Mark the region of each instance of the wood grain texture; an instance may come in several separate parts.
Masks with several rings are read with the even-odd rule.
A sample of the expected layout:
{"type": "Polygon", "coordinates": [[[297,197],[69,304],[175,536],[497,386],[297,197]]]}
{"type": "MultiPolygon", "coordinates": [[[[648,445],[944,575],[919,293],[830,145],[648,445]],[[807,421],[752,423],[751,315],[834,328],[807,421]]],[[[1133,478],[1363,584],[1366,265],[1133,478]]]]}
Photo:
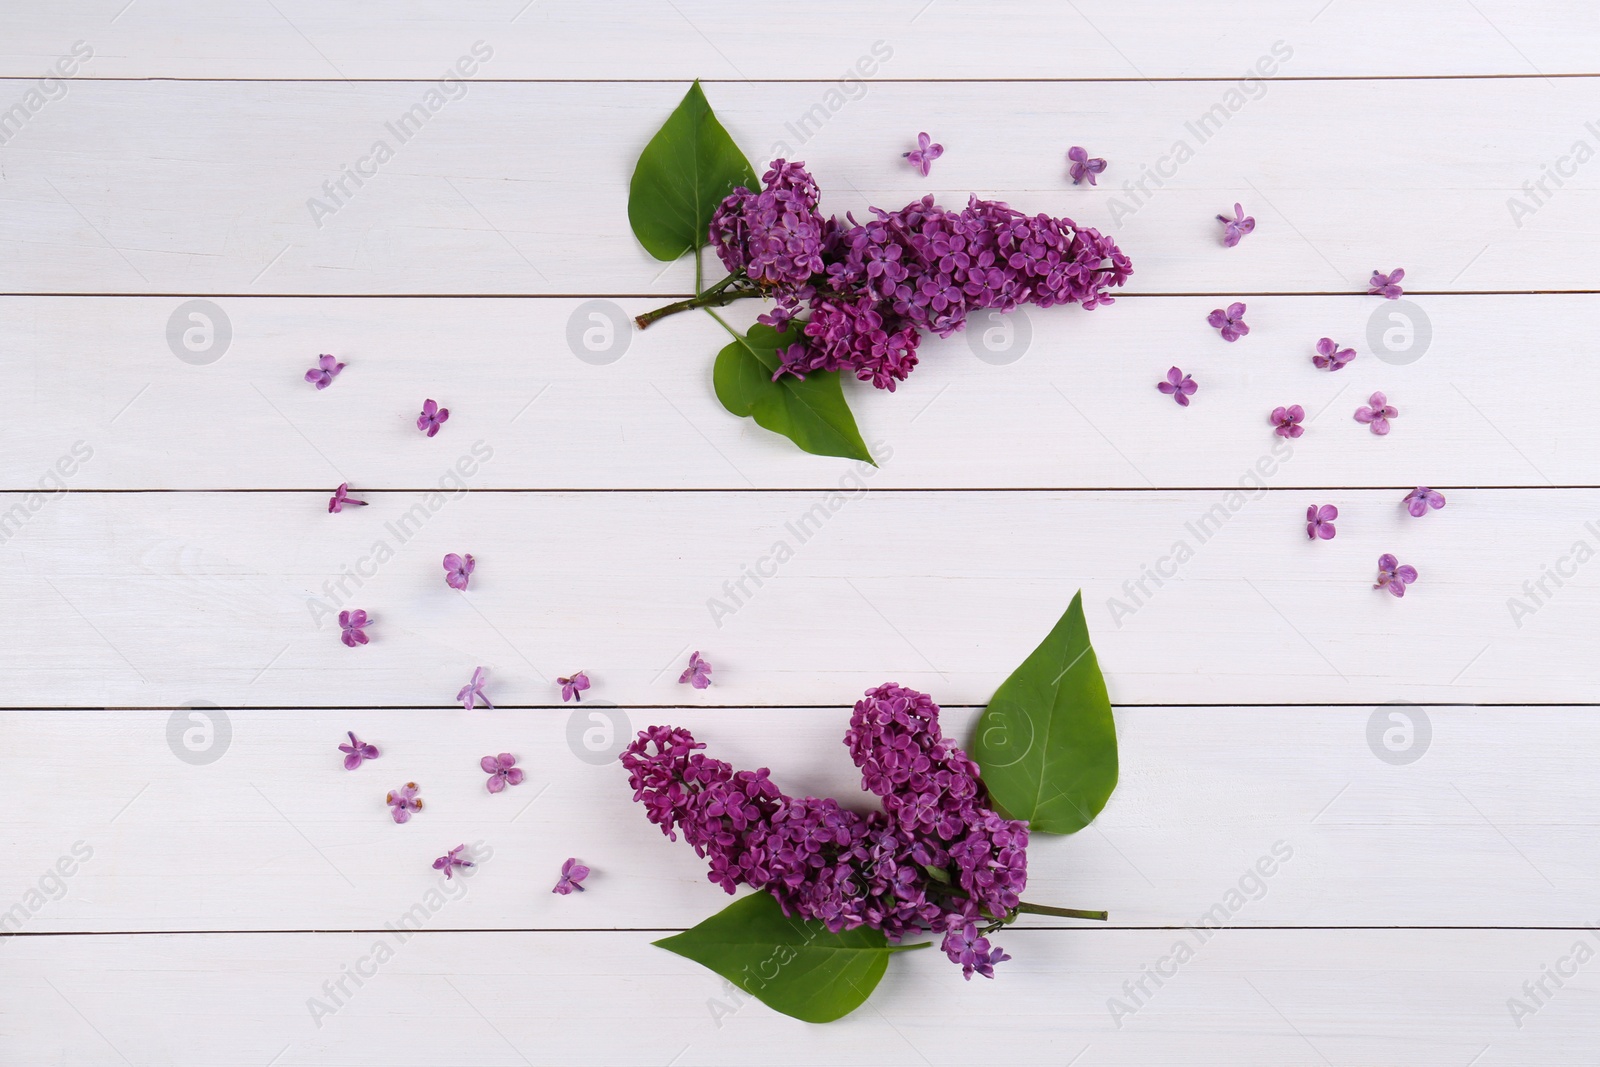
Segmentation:
{"type": "MultiPolygon", "coordinates": [[[[330,517],[325,494],[12,494],[0,501],[28,519],[5,545],[0,578],[9,602],[27,604],[29,624],[0,650],[0,702],[12,706],[162,707],[200,698],[225,706],[447,705],[476,664],[493,669],[495,698],[513,706],[557,703],[556,677],[587,668],[600,696],[627,705],[683,702],[676,678],[691,650],[702,650],[720,672],[696,701],[715,704],[839,704],[888,679],[932,692],[942,704],[980,704],[1046,633],[1079,587],[1115,703],[1446,702],[1590,701],[1585,648],[1600,602],[1580,560],[1593,556],[1600,491],[1484,490],[1457,493],[1446,510],[1411,519],[1394,490],[1316,494],[1192,492],[1090,493],[371,494],[371,506],[330,517]],[[1395,552],[1423,575],[1403,601],[1373,587],[1379,554],[1395,552]],[[1307,542],[1303,509],[1310,502],[1336,502],[1341,510],[1337,540],[1307,542]],[[474,553],[478,567],[466,594],[447,589],[440,560],[450,551],[474,553]],[[342,646],[336,614],[357,607],[374,616],[370,646],[342,646]]],[[[440,470],[469,451],[456,439],[436,462],[440,470]]]]}
{"type": "MultiPolygon", "coordinates": [[[[714,756],[745,770],[764,766],[790,795],[833,796],[862,811],[873,807],[842,742],[851,709],[616,708],[588,705],[540,710],[219,711],[5,712],[0,774],[22,782],[66,753],[95,788],[14,796],[3,837],[14,860],[0,875],[0,930],[7,932],[384,929],[437,889],[448,903],[427,916],[427,929],[682,929],[726,905],[693,850],[648,823],[612,753],[647,724],[686,725],[714,756]],[[508,750],[528,772],[523,785],[488,795],[479,757],[508,750]],[[410,779],[419,783],[426,808],[403,827],[390,821],[383,794],[410,779]],[[586,893],[562,898],[549,891],[568,855],[594,868],[586,893]],[[381,748],[381,757],[347,773],[336,748],[349,729],[381,748]],[[433,858],[464,842],[480,864],[447,884],[430,866],[433,858]],[[67,878],[47,877],[59,858],[68,857],[67,878]]],[[[1124,776],[1108,807],[1090,827],[1071,837],[1035,836],[1029,849],[1028,901],[1109,910],[1112,927],[1438,926],[1576,926],[1595,920],[1600,863],[1589,846],[1600,816],[1585,770],[1600,729],[1591,710],[1396,706],[1116,709],[1124,776]]],[[[947,734],[967,744],[977,709],[948,708],[941,719],[947,734]]],[[[1023,926],[1084,924],[1031,918],[1023,926]]]]}
{"type": "Polygon", "coordinates": [[[1588,1063],[1594,1054],[1592,961],[1516,1028],[1506,1004],[1548,964],[1571,959],[1574,943],[1594,944],[1588,931],[1275,931],[1217,933],[1157,989],[1143,974],[1195,935],[1171,931],[1019,931],[1008,935],[1009,974],[992,982],[962,983],[959,970],[932,951],[901,955],[867,1006],[834,1025],[808,1026],[731,997],[720,978],[629,933],[424,934],[398,945],[387,936],[391,958],[374,968],[375,934],[28,938],[9,947],[5,964],[41,979],[16,985],[9,1012],[31,1024],[0,1033],[0,1045],[15,1063],[59,1056],[76,1065],[193,1062],[199,1048],[210,1065],[351,1065],[504,1064],[836,1064],[868,1067],[985,1062],[1003,1048],[1009,1064],[1052,1067],[1068,1062],[1146,1067],[1177,1062],[1228,1067],[1400,1062],[1430,1066],[1588,1063]],[[307,1003],[348,967],[376,972],[317,1024],[307,1003]],[[1134,1014],[1114,1020],[1107,1003],[1140,978],[1152,993],[1134,1014]]]}
{"type": "MultiPolygon", "coordinates": [[[[1256,83],[1248,93],[1219,83],[1053,84],[877,84],[830,112],[817,84],[726,84],[708,94],[721,120],[753,161],[802,157],[818,177],[830,213],[899,206],[927,194],[959,207],[973,193],[1107,229],[1135,261],[1134,291],[1148,293],[1363,292],[1373,269],[1406,268],[1406,286],[1419,292],[1600,289],[1600,267],[1590,253],[1600,170],[1572,162],[1576,140],[1596,148],[1591,80],[1493,80],[1256,83]],[[1063,156],[1069,144],[1084,144],[1113,162],[1099,188],[1070,186],[1063,156]],[[1224,250],[1216,214],[1245,201],[1259,226],[1242,246],[1224,250]],[[900,157],[929,125],[947,150],[927,180],[900,157]],[[1521,187],[1564,159],[1562,185],[1525,195],[1521,187]],[[1526,215],[1512,214],[1508,200],[1531,195],[1526,215]]],[[[682,294],[692,285],[688,262],[664,266],[640,250],[625,223],[626,186],[640,149],[682,96],[684,84],[463,84],[452,101],[419,83],[92,82],[45,106],[6,142],[5,199],[0,201],[0,291],[25,293],[682,294]],[[360,184],[341,175],[346,164],[364,169],[360,184]],[[415,107],[414,128],[394,126],[415,107]]]]}
{"type": "MultiPolygon", "coordinates": [[[[429,486],[465,439],[489,441],[496,455],[471,480],[473,488],[836,488],[856,465],[802,454],[790,442],[723,411],[711,388],[711,362],[727,336],[706,315],[687,313],[630,336],[625,320],[650,302],[579,300],[219,299],[211,352],[190,353],[180,331],[196,328],[183,298],[105,299],[18,297],[0,301],[0,369],[29,395],[5,425],[7,489],[31,489],[78,440],[94,452],[65,482],[72,488],[307,488],[346,481],[362,490],[429,486]],[[413,424],[424,397],[436,397],[453,413],[441,437],[423,441],[413,424]],[[322,351],[348,363],[334,385],[320,393],[301,378],[322,351]]],[[[1236,486],[1267,456],[1272,487],[1593,485],[1600,462],[1586,391],[1570,388],[1572,363],[1600,330],[1600,300],[1571,296],[1425,297],[1404,307],[1370,297],[1268,297],[1249,300],[1250,336],[1228,345],[1204,321],[1216,298],[1125,299],[1103,309],[1023,309],[974,333],[924,343],[922,365],[893,394],[845,382],[862,431],[881,457],[873,488],[1163,488],[1236,486]],[[1375,438],[1351,417],[1373,390],[1383,390],[1403,412],[1389,438],[1375,438]],[[1274,455],[1269,411],[1295,402],[1312,416],[1306,436],[1274,455]],[[1194,375],[1202,390],[1185,410],[1153,388],[1173,363],[1194,375]],[[1313,368],[1316,339],[1330,335],[1361,353],[1334,375],[1313,368]],[[1396,328],[1412,330],[1409,352],[1371,344],[1396,328]],[[1514,351],[1504,345],[1506,323],[1519,323],[1514,351]]]]}
{"type": "Polygon", "coordinates": [[[372,0],[328,6],[307,0],[275,0],[270,6],[225,1],[198,9],[183,0],[77,0],[40,9],[20,6],[0,18],[7,42],[0,75],[37,78],[79,37],[95,45],[89,77],[429,79],[449,68],[464,45],[481,38],[495,46],[494,77],[537,79],[840,79],[878,39],[894,49],[882,75],[900,78],[1238,78],[1271,42],[1282,38],[1296,50],[1295,74],[1307,77],[1546,74],[1595,71],[1594,55],[1585,46],[1597,30],[1594,11],[1581,3],[1477,0],[1469,9],[1439,0],[1401,5],[1364,0],[1286,5],[1268,0],[1243,0],[1223,8],[1145,0],[1110,6],[898,0],[866,6],[830,0],[801,7],[769,2],[744,4],[736,17],[712,0],[620,0],[592,6],[556,5],[526,0],[413,0],[400,9],[372,0]]]}

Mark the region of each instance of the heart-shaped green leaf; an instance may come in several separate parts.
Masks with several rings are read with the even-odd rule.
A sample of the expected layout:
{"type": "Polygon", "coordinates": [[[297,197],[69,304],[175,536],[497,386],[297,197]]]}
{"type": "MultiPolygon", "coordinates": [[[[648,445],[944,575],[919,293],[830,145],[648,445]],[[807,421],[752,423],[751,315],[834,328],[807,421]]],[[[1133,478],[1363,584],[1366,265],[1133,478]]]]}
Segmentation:
{"type": "Polygon", "coordinates": [[[672,261],[708,242],[708,224],[716,207],[735,187],[758,188],[758,180],[749,162],[717,119],[697,81],[642,152],[631,181],[628,210],[630,223],[638,240],[656,259],[672,261]]]}
{"type": "Polygon", "coordinates": [[[803,381],[788,374],[774,382],[771,377],[781,363],[779,351],[800,340],[797,330],[780,333],[767,325],[754,324],[744,338],[738,338],[721,350],[715,362],[713,377],[717,397],[727,410],[742,417],[753,417],[758,425],[789,437],[800,449],[816,455],[837,456],[874,463],[844,397],[838,372],[811,372],[803,381]]]}
{"type": "Polygon", "coordinates": [[[883,933],[864,926],[838,933],[829,932],[821,923],[785,916],[776,900],[767,892],[756,892],[743,897],[691,929],[653,943],[704,965],[782,1014],[817,1024],[838,1019],[863,1004],[885,973],[889,957],[896,952],[925,945],[889,946],[883,933]]]}
{"type": "Polygon", "coordinates": [[[1026,820],[1033,832],[1068,834],[1082,829],[1100,812],[1114,789],[1119,775],[1115,725],[1105,683],[1089,639],[1080,592],[1044,641],[999,688],[978,720],[972,752],[993,800],[1008,817],[1026,820]]]}

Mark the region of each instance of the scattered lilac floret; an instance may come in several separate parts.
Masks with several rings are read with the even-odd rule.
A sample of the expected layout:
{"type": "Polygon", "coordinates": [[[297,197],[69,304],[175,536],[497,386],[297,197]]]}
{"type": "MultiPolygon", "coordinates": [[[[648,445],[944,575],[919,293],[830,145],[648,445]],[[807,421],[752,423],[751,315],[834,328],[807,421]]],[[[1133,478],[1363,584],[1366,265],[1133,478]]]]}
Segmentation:
{"type": "Polygon", "coordinates": [[[557,681],[561,686],[563,702],[572,701],[581,703],[581,693],[589,689],[591,684],[585,672],[581,670],[570,677],[558,677],[557,681]]]}
{"type": "Polygon", "coordinates": [[[484,707],[492,710],[493,706],[489,699],[483,691],[483,686],[485,682],[485,667],[476,666],[470,680],[458,693],[456,699],[461,702],[465,710],[472,711],[480,704],[484,707]]]}
{"type": "Polygon", "coordinates": [[[1312,357],[1312,361],[1318,369],[1325,369],[1331,372],[1340,370],[1355,358],[1357,352],[1352,348],[1339,349],[1336,343],[1331,338],[1323,337],[1316,344],[1317,355],[1312,357]]]}
{"type": "Polygon", "coordinates": [[[575,890],[579,892],[586,891],[581,883],[590,873],[590,868],[578,862],[576,858],[568,858],[563,864],[560,877],[551,892],[562,895],[569,895],[575,890]]]}
{"type": "Polygon", "coordinates": [[[319,391],[329,386],[346,365],[336,360],[334,356],[327,354],[321,354],[318,359],[318,366],[305,372],[304,379],[308,382],[313,383],[319,391]]]}
{"type": "Polygon", "coordinates": [[[1368,405],[1358,408],[1354,414],[1355,421],[1368,425],[1371,432],[1376,435],[1387,435],[1390,431],[1389,420],[1398,416],[1398,409],[1389,404],[1383,392],[1374,392],[1369,399],[1368,405]]]}
{"type": "Polygon", "coordinates": [[[480,761],[480,768],[489,775],[486,785],[487,791],[493,794],[501,792],[509,785],[514,786],[520,784],[524,778],[524,772],[515,766],[516,758],[508,753],[501,753],[496,756],[484,756],[480,761]]]}
{"type": "Polygon", "coordinates": [[[1331,505],[1312,506],[1307,507],[1306,516],[1306,527],[1308,539],[1332,540],[1337,532],[1333,521],[1338,518],[1338,507],[1331,505]]]}
{"type": "Polygon", "coordinates": [[[343,763],[345,770],[355,770],[366,760],[375,759],[380,755],[379,749],[374,745],[360,741],[353,732],[348,732],[350,742],[348,745],[342,744],[338,746],[339,750],[346,754],[343,763]]]}
{"type": "Polygon", "coordinates": [[[932,143],[929,133],[921,132],[918,136],[918,148],[914,150],[904,153],[904,157],[910,161],[920,172],[922,176],[926,177],[930,174],[931,163],[941,157],[943,152],[943,145],[932,143]]]}
{"type": "Polygon", "coordinates": [[[1407,586],[1415,582],[1419,576],[1416,568],[1410,565],[1399,565],[1397,557],[1392,554],[1386,553],[1380,556],[1378,574],[1374,588],[1385,588],[1396,597],[1404,597],[1407,586]]]}
{"type": "Polygon", "coordinates": [[[1299,438],[1304,432],[1304,428],[1301,424],[1305,416],[1304,408],[1300,405],[1296,404],[1287,407],[1279,406],[1272,411],[1270,418],[1275,427],[1274,434],[1287,438],[1299,438]]]}
{"type": "Polygon", "coordinates": [[[443,557],[442,564],[446,572],[446,582],[449,587],[464,592],[468,587],[469,579],[475,568],[475,560],[471,554],[461,555],[450,553],[443,557]]]}
{"type": "Polygon", "coordinates": [[[1244,321],[1243,317],[1246,311],[1246,305],[1240,301],[1229,305],[1227,309],[1215,309],[1207,317],[1208,324],[1220,331],[1222,337],[1225,341],[1232,342],[1249,333],[1249,327],[1244,321]]]}
{"type": "Polygon", "coordinates": [[[1224,215],[1218,215],[1217,219],[1225,224],[1224,246],[1229,248],[1237,246],[1243,237],[1252,233],[1255,227],[1255,221],[1253,217],[1245,216],[1240,203],[1236,202],[1234,206],[1234,216],[1230,218],[1224,215]]]}
{"type": "Polygon", "coordinates": [[[372,622],[364,609],[341,611],[338,619],[341,629],[341,641],[349,647],[367,644],[369,640],[364,629],[372,622]]]}
{"type": "Polygon", "coordinates": [[[1096,176],[1104,172],[1108,163],[1102,158],[1090,158],[1084,147],[1072,146],[1066,155],[1070,162],[1069,171],[1074,185],[1081,184],[1086,178],[1091,186],[1097,185],[1096,176]]]}
{"type": "Polygon", "coordinates": [[[681,674],[678,680],[680,684],[691,684],[694,689],[705,690],[711,683],[712,666],[702,658],[698,650],[691,654],[689,665],[681,674]]]}
{"type": "Polygon", "coordinates": [[[367,502],[348,497],[348,483],[341,483],[336,489],[328,504],[328,512],[337,514],[341,512],[344,506],[366,506],[367,502]]]}
{"type": "Polygon", "coordinates": [[[1422,517],[1429,509],[1438,510],[1445,506],[1446,500],[1443,495],[1427,487],[1417,487],[1405,496],[1402,501],[1412,517],[1422,517]]]}
{"type": "Polygon", "coordinates": [[[1374,269],[1369,284],[1368,295],[1379,295],[1391,300],[1399,299],[1403,294],[1403,289],[1399,284],[1405,275],[1405,271],[1398,268],[1388,274],[1384,274],[1374,269]]]}
{"type": "Polygon", "coordinates": [[[401,824],[408,822],[414,813],[423,809],[423,802],[418,795],[419,788],[415,782],[407,782],[400,790],[388,792],[386,802],[391,808],[394,822],[401,824]]]}
{"type": "Polygon", "coordinates": [[[1189,376],[1175,366],[1170,368],[1165,381],[1157,383],[1158,390],[1164,394],[1173,396],[1175,402],[1181,406],[1188,406],[1192,395],[1197,392],[1198,384],[1189,376]]]}
{"type": "Polygon", "coordinates": [[[460,853],[464,851],[466,845],[462,844],[448,851],[447,854],[434,860],[432,866],[436,870],[442,870],[447,880],[452,878],[454,868],[459,867],[468,868],[476,865],[470,861],[460,858],[460,853]]]}
{"type": "Polygon", "coordinates": [[[425,400],[422,410],[417,419],[417,427],[430,438],[436,435],[442,425],[448,418],[450,413],[448,409],[440,407],[432,398],[425,400]]]}

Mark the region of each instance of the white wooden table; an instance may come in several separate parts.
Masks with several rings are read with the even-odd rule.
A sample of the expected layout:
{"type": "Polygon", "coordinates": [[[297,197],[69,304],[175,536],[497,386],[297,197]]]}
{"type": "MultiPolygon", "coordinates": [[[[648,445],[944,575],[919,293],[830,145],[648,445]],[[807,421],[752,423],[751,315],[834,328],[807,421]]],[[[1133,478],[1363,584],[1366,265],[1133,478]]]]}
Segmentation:
{"type": "Polygon", "coordinates": [[[1600,452],[1592,357],[1600,322],[1599,13],[1582,2],[1396,2],[719,4],[707,2],[74,0],[0,15],[0,195],[0,352],[6,380],[0,581],[11,622],[0,650],[0,838],[0,1062],[22,1065],[891,1064],[1548,1065],[1600,1060],[1600,867],[1593,639],[1600,620],[1600,452]],[[1091,829],[1032,847],[1030,899],[1111,910],[1110,924],[1024,923],[996,980],[967,982],[935,952],[901,957],[867,1007],[826,1028],[785,1019],[651,941],[723,906],[700,861],[646,823],[615,763],[595,760],[582,741],[671,721],[799,792],[853,797],[859,785],[839,740],[855,697],[885,679],[932,691],[960,731],[1081,587],[1118,714],[1123,782],[1091,829]],[[882,467],[868,479],[721,412],[710,385],[716,325],[687,315],[632,336],[620,359],[579,358],[566,338],[596,299],[634,314],[687,293],[690,271],[649,260],[626,227],[626,185],[639,149],[695,77],[757,167],[777,151],[807,161],[835,212],[977,193],[1106,228],[1137,264],[1127,298],[1101,311],[1027,309],[1022,350],[979,359],[966,334],[924,344],[924,364],[895,395],[848,390],[882,467]],[[1268,410],[1296,401],[1315,414],[1308,433],[1203,543],[1190,530],[1272,452],[1268,410]],[[852,491],[772,578],[720,619],[707,606],[841,486],[852,491]],[[1368,340],[1393,307],[1363,293],[1370,271],[1401,266],[1420,340],[1381,359],[1368,340]],[[404,144],[386,131],[465,56],[474,69],[404,144]],[[428,860],[462,841],[489,857],[444,898],[428,860]],[[1371,589],[1377,555],[1391,550],[1423,573],[1404,601],[1371,589]],[[1071,187],[1062,154],[1076,143],[1111,161],[1098,189],[1071,187]],[[1250,337],[1224,345],[1203,318],[1233,298],[1249,302],[1250,337]],[[529,781],[490,797],[478,757],[513,751],[529,781]],[[373,613],[372,645],[345,649],[328,615],[344,605],[373,613]],[[1350,421],[1373,389],[1402,409],[1387,439],[1350,421]],[[389,821],[382,795],[410,778],[429,805],[409,826],[389,821]],[[1338,376],[1311,370],[1312,344],[1330,334],[1362,354],[1338,376]],[[1214,216],[1239,200],[1259,221],[1253,236],[1225,251],[1214,216]],[[1338,539],[1309,545],[1301,516],[1312,502],[1341,508],[1338,539]],[[380,761],[346,774],[335,748],[349,729],[383,748],[380,761]],[[451,698],[480,663],[499,710],[463,712],[451,698]],[[1186,411],[1152,389],[1174,362],[1202,382],[1186,411]],[[947,147],[927,180],[899,158],[922,129],[947,147]],[[1418,483],[1442,489],[1449,506],[1414,521],[1398,503],[1418,483]],[[596,684],[581,711],[561,704],[554,679],[584,667],[596,684]],[[584,895],[548,892],[569,854],[596,869],[584,895]],[[448,550],[479,560],[465,598],[439,580],[448,550]],[[349,364],[325,393],[299,380],[321,351],[349,364]],[[424,396],[453,412],[437,439],[410,426],[424,396]],[[675,683],[694,648],[717,669],[704,693],[675,683]],[[1194,552],[1164,584],[1136,584],[1182,541],[1194,552]],[[323,502],[345,480],[372,506],[330,517],[323,502]]]}

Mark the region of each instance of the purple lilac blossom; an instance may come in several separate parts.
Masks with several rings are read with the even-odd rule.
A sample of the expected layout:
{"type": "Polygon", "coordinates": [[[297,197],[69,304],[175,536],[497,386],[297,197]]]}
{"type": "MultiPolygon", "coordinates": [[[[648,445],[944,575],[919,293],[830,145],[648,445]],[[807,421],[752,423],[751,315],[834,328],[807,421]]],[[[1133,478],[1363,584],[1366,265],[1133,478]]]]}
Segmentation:
{"type": "Polygon", "coordinates": [[[1097,185],[1096,176],[1105,171],[1107,164],[1105,159],[1089,157],[1086,149],[1080,146],[1072,146],[1066,155],[1070,163],[1069,172],[1074,185],[1079,185],[1086,179],[1092,187],[1097,185]]]}
{"type": "Polygon", "coordinates": [[[489,775],[486,784],[487,791],[492,794],[501,792],[509,785],[514,786],[520,784],[524,779],[524,772],[515,766],[516,760],[514,756],[508,753],[501,753],[496,756],[484,756],[480,761],[480,768],[489,775]]]}
{"type": "Polygon", "coordinates": [[[423,809],[423,802],[418,795],[419,788],[415,782],[407,782],[400,790],[390,791],[386,797],[386,802],[391,808],[394,822],[401,824],[408,822],[414,813],[423,809]]]}
{"type": "Polygon", "coordinates": [[[1405,496],[1402,501],[1412,517],[1422,517],[1430,508],[1435,510],[1443,508],[1446,503],[1445,497],[1438,492],[1427,487],[1417,487],[1405,496]]]}
{"type": "Polygon", "coordinates": [[[1027,824],[1003,818],[991,808],[976,764],[938,729],[938,706],[926,695],[891,683],[869,691],[856,705],[844,740],[862,774],[863,787],[882,799],[882,809],[861,815],[825,798],[787,796],[771,781],[768,770],[742,771],[700,753],[705,746],[684,729],[658,725],[642,732],[621,755],[637,800],[671,840],[681,832],[698,855],[709,860],[708,878],[731,894],[740,884],[770,892],[786,913],[818,921],[834,932],[865,925],[881,931],[893,942],[918,931],[946,931],[945,951],[964,971],[992,977],[993,964],[1002,960],[974,938],[949,937],[949,931],[1004,921],[1016,912],[1026,880],[1027,824]]]}
{"type": "Polygon", "coordinates": [[[1287,407],[1281,406],[1275,408],[1270,415],[1270,421],[1275,425],[1274,433],[1285,438],[1299,438],[1304,432],[1304,428],[1301,424],[1305,416],[1304,408],[1300,405],[1296,404],[1287,407]]]}
{"type": "Polygon", "coordinates": [[[1356,351],[1352,348],[1339,349],[1337,343],[1330,338],[1324,337],[1317,342],[1316,349],[1317,354],[1311,360],[1318,369],[1325,369],[1331,372],[1340,370],[1356,357],[1356,351]]]}
{"type": "Polygon", "coordinates": [[[1416,568],[1410,565],[1401,565],[1393,554],[1386,553],[1380,556],[1378,573],[1374,588],[1385,588],[1396,597],[1404,597],[1407,586],[1415,582],[1419,576],[1416,568]]]}
{"type": "Polygon", "coordinates": [[[353,732],[348,732],[349,745],[342,744],[338,746],[339,750],[346,754],[343,763],[345,770],[355,770],[366,760],[375,759],[380,755],[379,749],[374,745],[360,741],[353,732]]]}
{"type": "Polygon", "coordinates": [[[1243,237],[1252,233],[1255,226],[1255,221],[1253,217],[1245,216],[1240,203],[1236,202],[1234,206],[1234,214],[1233,218],[1218,214],[1217,219],[1225,224],[1224,245],[1229,248],[1237,246],[1243,237]]]}
{"type": "Polygon", "coordinates": [[[461,702],[465,710],[470,711],[474,710],[479,704],[492,710],[493,706],[489,699],[483,691],[483,686],[485,682],[485,669],[481,666],[477,666],[467,684],[459,690],[456,699],[461,702]]]}
{"type": "Polygon", "coordinates": [[[338,619],[341,629],[341,641],[351,648],[367,644],[369,640],[364,629],[371,621],[365,609],[341,611],[338,619]]]}
{"type": "Polygon", "coordinates": [[[1399,299],[1403,294],[1403,290],[1399,283],[1405,277],[1405,271],[1398,268],[1388,274],[1384,274],[1378,271],[1374,270],[1370,279],[1368,295],[1379,295],[1391,300],[1399,299]]]}
{"type": "Polygon", "coordinates": [[[918,145],[917,149],[904,153],[904,158],[908,159],[914,167],[918,169],[923,177],[927,177],[930,173],[931,163],[941,157],[944,149],[941,144],[932,143],[929,133],[921,132],[918,136],[918,145]]]}
{"type": "Polygon", "coordinates": [[[1333,521],[1338,518],[1338,507],[1331,505],[1311,505],[1306,510],[1306,530],[1309,539],[1332,540],[1337,532],[1333,521]]]}
{"type": "Polygon", "coordinates": [[[1157,384],[1158,390],[1164,394],[1173,396],[1175,402],[1181,406],[1188,406],[1190,402],[1189,398],[1197,391],[1198,385],[1191,377],[1185,374],[1178,367],[1174,366],[1169,369],[1166,380],[1157,384]]]}
{"type": "Polygon", "coordinates": [[[572,701],[581,703],[581,693],[590,688],[590,681],[584,671],[580,670],[570,677],[558,677],[557,681],[561,688],[563,702],[572,701]]]}
{"type": "Polygon", "coordinates": [[[313,383],[319,391],[329,386],[346,365],[338,361],[331,354],[323,354],[318,357],[318,366],[305,372],[304,379],[308,382],[313,383]]]}
{"type": "Polygon", "coordinates": [[[448,851],[447,854],[434,860],[432,865],[434,870],[442,870],[447,880],[453,878],[453,869],[457,867],[469,868],[476,865],[470,861],[460,858],[460,853],[464,851],[466,845],[462,844],[448,851]]]}
{"type": "Polygon", "coordinates": [[[344,506],[348,505],[355,506],[366,506],[367,502],[348,497],[348,483],[341,483],[336,489],[328,504],[328,512],[337,514],[341,512],[344,506]]]}
{"type": "Polygon", "coordinates": [[[591,873],[590,868],[578,862],[576,858],[569,857],[563,864],[560,877],[552,892],[561,895],[569,895],[574,891],[583,892],[586,888],[580,883],[591,873]]]}
{"type": "Polygon", "coordinates": [[[701,690],[706,689],[711,683],[712,666],[702,658],[698,650],[691,654],[689,665],[681,674],[678,680],[680,684],[691,684],[694,689],[701,690]]]}
{"type": "Polygon", "coordinates": [[[430,438],[436,435],[444,422],[449,418],[449,410],[441,407],[432,398],[425,400],[422,410],[417,419],[417,427],[430,438]]]}
{"type": "Polygon", "coordinates": [[[450,553],[443,557],[442,564],[446,572],[446,583],[450,588],[464,592],[468,587],[470,576],[475,569],[475,560],[471,554],[461,555],[450,553]]]}
{"type": "Polygon", "coordinates": [[[1369,399],[1368,405],[1358,408],[1354,414],[1354,419],[1358,422],[1368,425],[1371,432],[1376,435],[1387,435],[1390,431],[1390,420],[1398,416],[1398,409],[1389,404],[1383,392],[1374,392],[1369,399]]]}
{"type": "Polygon", "coordinates": [[[1249,327],[1244,321],[1243,317],[1246,311],[1246,305],[1241,302],[1234,302],[1225,310],[1216,308],[1207,317],[1208,324],[1220,331],[1223,340],[1233,342],[1250,332],[1249,327]]]}

